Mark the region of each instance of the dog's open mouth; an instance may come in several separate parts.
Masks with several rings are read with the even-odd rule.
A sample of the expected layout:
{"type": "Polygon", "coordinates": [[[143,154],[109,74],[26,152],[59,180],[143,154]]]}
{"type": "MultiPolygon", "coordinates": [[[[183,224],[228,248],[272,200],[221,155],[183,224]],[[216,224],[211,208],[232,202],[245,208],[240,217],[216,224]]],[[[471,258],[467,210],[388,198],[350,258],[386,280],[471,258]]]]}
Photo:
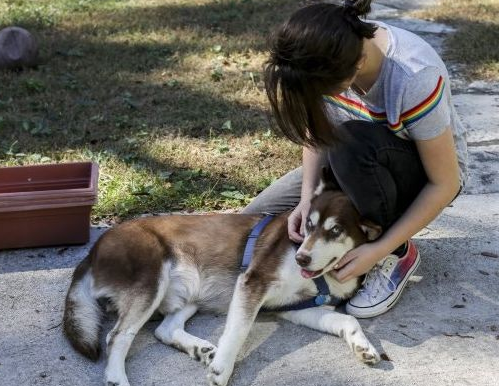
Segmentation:
{"type": "Polygon", "coordinates": [[[302,277],[306,278],[307,279],[315,278],[321,275],[326,272],[327,268],[334,264],[338,259],[339,258],[335,257],[330,260],[330,261],[324,268],[316,271],[312,271],[302,268],[300,274],[301,272],[302,277]]]}
{"type": "Polygon", "coordinates": [[[323,269],[316,271],[309,271],[303,268],[301,270],[301,274],[304,278],[308,279],[316,277],[322,274],[323,270],[323,269]]]}

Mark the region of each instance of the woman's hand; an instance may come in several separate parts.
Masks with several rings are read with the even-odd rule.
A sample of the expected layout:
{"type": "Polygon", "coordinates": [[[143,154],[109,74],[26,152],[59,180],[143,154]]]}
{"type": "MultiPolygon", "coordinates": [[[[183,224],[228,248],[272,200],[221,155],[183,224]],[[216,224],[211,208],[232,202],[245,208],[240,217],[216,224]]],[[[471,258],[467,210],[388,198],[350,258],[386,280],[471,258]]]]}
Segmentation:
{"type": "Polygon", "coordinates": [[[297,206],[292,212],[288,218],[288,232],[289,238],[293,241],[300,244],[303,240],[304,232],[304,227],[306,220],[310,207],[310,200],[301,200],[297,206]]]}
{"type": "Polygon", "coordinates": [[[349,280],[367,273],[371,270],[373,266],[385,256],[384,252],[378,248],[378,243],[374,242],[372,243],[367,243],[351,250],[335,265],[333,274],[340,283],[343,283],[349,280]]]}

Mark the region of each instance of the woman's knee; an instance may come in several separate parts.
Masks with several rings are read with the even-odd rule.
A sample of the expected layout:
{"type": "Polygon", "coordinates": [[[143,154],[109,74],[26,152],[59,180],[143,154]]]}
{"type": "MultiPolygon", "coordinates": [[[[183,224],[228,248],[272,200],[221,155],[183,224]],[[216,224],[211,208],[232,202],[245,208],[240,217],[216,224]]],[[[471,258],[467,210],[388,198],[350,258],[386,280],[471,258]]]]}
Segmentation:
{"type": "Polygon", "coordinates": [[[243,209],[242,213],[247,214],[267,213],[276,214],[281,213],[294,208],[299,203],[301,193],[302,167],[292,170],[269,186],[256,197],[253,200],[247,207],[243,209]]]}

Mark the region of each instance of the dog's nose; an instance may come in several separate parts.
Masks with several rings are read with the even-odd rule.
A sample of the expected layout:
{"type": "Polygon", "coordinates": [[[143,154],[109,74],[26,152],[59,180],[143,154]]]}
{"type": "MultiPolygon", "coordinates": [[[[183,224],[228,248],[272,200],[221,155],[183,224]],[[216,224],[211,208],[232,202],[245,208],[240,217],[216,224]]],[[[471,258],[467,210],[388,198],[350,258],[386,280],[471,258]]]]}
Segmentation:
{"type": "Polygon", "coordinates": [[[302,253],[298,253],[296,256],[296,260],[299,266],[304,267],[305,267],[310,264],[311,260],[311,258],[309,255],[302,253]]]}

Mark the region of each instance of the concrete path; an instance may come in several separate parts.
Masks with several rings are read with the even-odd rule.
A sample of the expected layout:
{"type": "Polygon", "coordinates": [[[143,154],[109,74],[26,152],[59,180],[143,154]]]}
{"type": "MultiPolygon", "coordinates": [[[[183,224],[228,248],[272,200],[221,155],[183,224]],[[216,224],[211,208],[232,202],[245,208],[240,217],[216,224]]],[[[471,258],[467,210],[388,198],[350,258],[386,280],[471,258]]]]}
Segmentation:
{"type": "MultiPolygon", "coordinates": [[[[469,129],[470,161],[471,177],[469,187],[439,218],[415,237],[422,256],[422,263],[397,306],[387,314],[361,323],[375,346],[389,358],[373,368],[359,364],[341,339],[316,332],[265,316],[259,317],[242,354],[231,384],[235,386],[260,385],[397,385],[497,385],[499,377],[499,194],[499,90],[494,84],[481,82],[467,84],[455,74],[455,99],[458,111],[469,129]]],[[[93,228],[92,242],[83,247],[32,249],[0,252],[0,386],[30,385],[63,386],[101,385],[103,377],[104,359],[94,364],[76,354],[63,338],[60,325],[64,299],[72,269],[86,254],[91,245],[105,229],[93,228]]],[[[127,368],[132,385],[158,385],[193,386],[205,384],[205,369],[185,355],[158,342],[152,334],[158,322],[149,322],[136,338],[127,361],[127,368]]],[[[374,17],[393,20],[403,27],[414,30],[440,49],[445,34],[452,33],[452,29],[404,18],[404,11],[432,1],[417,2],[400,0],[385,2],[375,9],[374,17]]],[[[187,326],[188,331],[216,343],[221,333],[226,318],[198,314],[187,326]]],[[[104,330],[108,330],[112,323],[107,321],[104,330]]]]}

